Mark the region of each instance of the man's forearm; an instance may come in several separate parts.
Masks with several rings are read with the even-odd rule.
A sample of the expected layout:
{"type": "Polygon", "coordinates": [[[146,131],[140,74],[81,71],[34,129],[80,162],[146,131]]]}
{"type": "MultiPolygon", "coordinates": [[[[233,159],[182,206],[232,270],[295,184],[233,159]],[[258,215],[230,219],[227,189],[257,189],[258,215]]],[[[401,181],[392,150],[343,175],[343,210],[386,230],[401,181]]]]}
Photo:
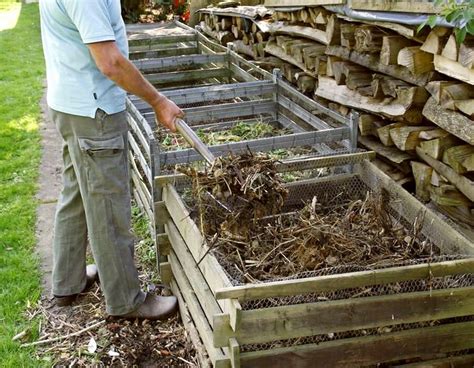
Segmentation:
{"type": "Polygon", "coordinates": [[[128,92],[141,98],[153,106],[159,104],[160,100],[164,98],[151,83],[147,81],[137,68],[128,60],[124,57],[121,57],[117,62],[113,71],[107,76],[119,86],[128,92]]]}

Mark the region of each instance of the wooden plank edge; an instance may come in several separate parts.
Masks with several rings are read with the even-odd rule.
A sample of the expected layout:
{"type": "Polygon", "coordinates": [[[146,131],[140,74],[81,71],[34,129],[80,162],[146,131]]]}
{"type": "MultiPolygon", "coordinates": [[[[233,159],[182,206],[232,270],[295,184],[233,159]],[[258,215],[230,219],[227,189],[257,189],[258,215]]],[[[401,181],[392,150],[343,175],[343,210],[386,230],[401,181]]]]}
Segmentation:
{"type": "Polygon", "coordinates": [[[466,322],[462,323],[455,323],[438,326],[397,332],[379,336],[358,337],[327,342],[260,351],[241,353],[241,364],[243,368],[249,367],[264,366],[275,368],[283,368],[293,366],[304,366],[308,364],[313,367],[348,367],[363,366],[417,357],[425,352],[429,352],[434,357],[439,353],[443,353],[467,349],[474,347],[474,322],[466,322]],[[348,352],[361,352],[355,355],[348,352]]]}
{"type": "Polygon", "coordinates": [[[187,305],[188,309],[210,358],[214,367],[225,368],[230,368],[230,362],[229,357],[225,355],[221,349],[213,347],[212,340],[212,329],[208,322],[200,305],[193,291],[190,283],[186,276],[184,271],[178,261],[171,257],[170,261],[173,270],[174,280],[177,284],[187,305]]]}
{"type": "Polygon", "coordinates": [[[190,315],[189,311],[181,293],[177,284],[176,281],[172,280],[170,286],[172,293],[177,297],[179,306],[181,320],[185,328],[189,335],[189,338],[192,344],[196,351],[197,359],[199,363],[201,368],[207,368],[211,366],[211,362],[194,323],[190,315]]]}
{"type": "Polygon", "coordinates": [[[429,264],[422,264],[388,268],[376,270],[354,272],[332,275],[320,276],[302,279],[297,279],[269,282],[260,284],[236,286],[220,289],[216,291],[216,299],[223,299],[235,298],[242,302],[242,301],[276,297],[280,297],[318,292],[325,292],[357,287],[365,287],[371,285],[383,285],[395,282],[400,282],[412,280],[428,279],[432,277],[443,277],[449,275],[455,275],[472,273],[474,266],[474,258],[465,259],[429,264]]]}
{"type": "Polygon", "coordinates": [[[222,314],[214,316],[213,326],[214,330],[214,346],[219,347],[227,346],[230,338],[236,338],[241,345],[267,343],[273,341],[365,329],[436,320],[474,315],[474,287],[433,290],[358,298],[280,306],[267,308],[242,311],[241,322],[238,330],[234,331],[228,327],[229,318],[222,314]]]}

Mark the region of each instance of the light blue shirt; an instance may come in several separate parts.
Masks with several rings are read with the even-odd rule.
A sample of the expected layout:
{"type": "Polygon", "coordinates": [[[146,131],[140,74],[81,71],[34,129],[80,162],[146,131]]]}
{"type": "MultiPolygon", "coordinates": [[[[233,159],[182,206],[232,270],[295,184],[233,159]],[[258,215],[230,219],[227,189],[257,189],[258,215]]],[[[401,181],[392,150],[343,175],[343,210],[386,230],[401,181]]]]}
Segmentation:
{"type": "Polygon", "coordinates": [[[96,110],[100,108],[110,115],[125,110],[125,99],[126,93],[112,81],[102,74],[96,65],[86,44],[104,41],[115,41],[123,55],[128,56],[128,46],[125,27],[121,14],[120,0],[40,0],[41,26],[44,53],[47,71],[48,90],[47,97],[48,104],[53,110],[80,116],[95,117],[96,110]]]}

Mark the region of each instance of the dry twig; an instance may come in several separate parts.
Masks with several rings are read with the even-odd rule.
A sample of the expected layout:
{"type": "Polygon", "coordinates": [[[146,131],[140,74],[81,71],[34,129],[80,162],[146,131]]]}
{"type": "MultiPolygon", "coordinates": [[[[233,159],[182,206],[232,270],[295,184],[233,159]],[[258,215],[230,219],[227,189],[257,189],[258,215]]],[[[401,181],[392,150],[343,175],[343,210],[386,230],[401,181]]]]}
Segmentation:
{"type": "Polygon", "coordinates": [[[94,324],[82,329],[79,331],[65,335],[45,340],[41,340],[30,343],[26,343],[21,345],[21,347],[27,347],[41,345],[47,344],[59,341],[68,339],[72,337],[78,336],[86,332],[94,329],[104,324],[105,324],[105,319],[94,324]]]}

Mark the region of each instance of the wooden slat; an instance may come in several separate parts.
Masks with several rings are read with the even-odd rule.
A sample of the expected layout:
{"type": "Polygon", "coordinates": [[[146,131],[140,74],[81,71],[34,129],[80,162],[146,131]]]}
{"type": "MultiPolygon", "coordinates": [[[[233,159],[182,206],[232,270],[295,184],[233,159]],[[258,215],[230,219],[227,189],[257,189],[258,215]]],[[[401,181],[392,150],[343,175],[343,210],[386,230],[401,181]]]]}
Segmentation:
{"type": "MultiPolygon", "coordinates": [[[[148,161],[142,162],[138,161],[137,165],[137,155],[141,155],[143,158],[143,153],[139,150],[138,144],[134,135],[130,132],[128,132],[128,144],[129,142],[128,148],[129,156],[128,158],[133,170],[136,171],[142,181],[144,181],[148,178],[145,174],[145,178],[142,174],[141,171],[145,172],[146,169],[150,170],[148,163],[148,161]],[[147,164],[144,168],[143,164],[147,164]],[[138,148],[138,153],[137,151],[138,148]]],[[[147,182],[151,188],[153,183],[148,180],[147,182]]]]}
{"type": "Polygon", "coordinates": [[[231,60],[231,61],[240,67],[245,66],[250,69],[257,70],[263,75],[268,77],[264,79],[272,79],[270,78],[272,74],[264,70],[259,68],[253,63],[247,60],[237,53],[231,49],[227,51],[230,56],[231,60]]]}
{"type": "Polygon", "coordinates": [[[174,254],[177,258],[184,269],[188,279],[192,280],[192,288],[198,300],[209,323],[212,324],[214,315],[222,313],[222,310],[217,302],[191,253],[187,247],[173,221],[170,219],[165,225],[165,229],[170,241],[174,254]]]}
{"type": "Polygon", "coordinates": [[[474,265],[474,258],[467,259],[428,264],[422,264],[399,267],[394,267],[376,270],[364,271],[299,279],[269,282],[260,284],[236,286],[228,288],[217,290],[216,295],[217,299],[237,298],[241,301],[314,293],[315,292],[326,292],[373,285],[381,285],[412,280],[429,279],[432,277],[443,277],[447,275],[451,275],[468,274],[472,272],[474,265]]]}
{"type": "Polygon", "coordinates": [[[133,133],[131,134],[136,138],[137,138],[141,146],[145,152],[147,156],[147,158],[150,158],[150,144],[148,140],[145,137],[138,124],[135,120],[130,113],[127,113],[127,118],[128,124],[130,128],[133,133]]]}
{"type": "Polygon", "coordinates": [[[143,72],[147,72],[151,70],[156,71],[163,69],[174,68],[188,66],[198,66],[198,65],[214,63],[223,64],[227,62],[227,58],[226,54],[214,54],[210,55],[204,54],[198,54],[194,55],[183,55],[177,56],[148,59],[134,60],[133,62],[135,66],[143,72]]]}
{"type": "Polygon", "coordinates": [[[173,276],[177,283],[190,312],[197,329],[209,356],[215,368],[230,368],[230,364],[229,357],[225,356],[221,349],[215,348],[212,341],[212,329],[206,318],[203,310],[199,303],[185,272],[173,252],[170,256],[170,261],[173,272],[173,276]]]}
{"type": "Polygon", "coordinates": [[[229,343],[229,350],[230,354],[231,366],[233,368],[240,368],[240,346],[238,342],[235,338],[231,338],[228,343],[229,343]]]}
{"type": "Polygon", "coordinates": [[[203,344],[189,311],[179,288],[176,281],[172,280],[170,286],[172,293],[177,297],[179,306],[181,320],[189,336],[191,342],[196,351],[196,356],[200,367],[208,367],[212,364],[209,359],[207,352],[203,344]]]}
{"type": "Polygon", "coordinates": [[[226,47],[225,47],[221,45],[216,42],[212,41],[202,33],[198,32],[197,34],[198,38],[198,47],[199,47],[204,51],[208,53],[222,52],[226,52],[227,51],[226,47]],[[205,46],[206,50],[203,50],[205,46]]]}
{"type": "Polygon", "coordinates": [[[280,113],[278,115],[278,122],[284,127],[291,130],[296,133],[300,133],[305,131],[305,130],[292,120],[290,119],[286,116],[280,113]]]}
{"type": "Polygon", "coordinates": [[[370,151],[368,152],[363,152],[343,154],[339,154],[331,156],[313,157],[306,157],[282,160],[281,163],[277,163],[276,168],[278,172],[285,172],[297,170],[305,170],[325,167],[342,166],[348,164],[352,164],[366,160],[371,160],[375,158],[375,152],[370,151]]]}
{"type": "Polygon", "coordinates": [[[147,37],[130,37],[128,41],[129,46],[131,49],[136,46],[150,46],[167,44],[171,43],[190,42],[196,41],[196,34],[181,34],[179,35],[173,35],[165,36],[163,35],[151,37],[145,36],[147,37]]]}
{"type": "Polygon", "coordinates": [[[163,226],[168,221],[170,216],[164,201],[160,200],[162,201],[157,201],[154,203],[154,207],[155,223],[157,226],[163,226]]]}
{"type": "Polygon", "coordinates": [[[433,360],[420,362],[397,365],[395,368],[457,368],[470,368],[474,367],[474,354],[468,354],[470,355],[455,356],[433,360]]]}
{"type": "Polygon", "coordinates": [[[323,177],[317,177],[295,181],[294,182],[286,183],[284,186],[290,190],[290,194],[292,192],[297,194],[297,203],[291,202],[291,198],[288,198],[286,204],[292,205],[301,203],[301,197],[298,192],[303,188],[309,188],[315,185],[322,184],[324,183],[330,185],[339,185],[345,183],[351,182],[359,176],[354,173],[344,173],[342,174],[337,174],[329,176],[323,177]]]}
{"type": "Polygon", "coordinates": [[[233,63],[231,63],[230,68],[231,73],[232,71],[232,76],[238,80],[247,82],[258,81],[258,78],[250,74],[243,69],[237,65],[233,63]]]}
{"type": "Polygon", "coordinates": [[[192,46],[190,47],[171,48],[156,50],[131,52],[129,55],[129,59],[132,60],[142,59],[149,58],[156,58],[173,56],[186,55],[196,54],[198,51],[197,47],[192,46]]]}
{"type": "Polygon", "coordinates": [[[171,246],[170,240],[169,239],[168,234],[164,233],[161,233],[156,235],[156,243],[158,244],[159,248],[159,252],[160,256],[166,256],[170,254],[171,246]]]}
{"type": "Polygon", "coordinates": [[[128,138],[129,136],[129,145],[132,150],[135,159],[137,159],[140,164],[141,168],[145,175],[149,183],[153,183],[153,177],[152,179],[151,169],[148,163],[148,162],[141,151],[137,143],[131,134],[129,133],[128,138]]]}
{"type": "Polygon", "coordinates": [[[152,205],[152,198],[149,191],[139,173],[138,170],[132,170],[131,173],[132,180],[135,186],[142,196],[143,200],[147,203],[149,208],[152,208],[151,203],[152,205]]]}
{"type": "Polygon", "coordinates": [[[219,284],[230,286],[231,282],[225,274],[215,258],[212,254],[208,254],[209,249],[205,240],[194,222],[175,189],[171,185],[167,185],[163,190],[163,199],[172,218],[179,232],[196,262],[202,261],[199,265],[202,272],[204,272],[202,266],[207,265],[211,274],[214,274],[215,283],[211,287],[212,292],[215,293],[216,285],[219,284]],[[206,256],[201,260],[204,255],[206,256]]]}
{"type": "MultiPolygon", "coordinates": [[[[233,98],[259,96],[263,97],[275,92],[276,86],[270,81],[259,81],[255,82],[248,82],[228,84],[221,84],[202,87],[187,88],[164,91],[161,93],[179,105],[206,102],[210,102],[218,100],[228,100],[233,98]]],[[[151,106],[145,102],[135,98],[132,101],[142,114],[147,113],[152,111],[151,106]]]]}
{"type": "Polygon", "coordinates": [[[127,111],[135,120],[139,125],[140,128],[143,129],[146,135],[147,139],[151,146],[151,141],[154,140],[154,134],[152,129],[149,124],[134,105],[128,96],[126,100],[126,105],[127,111]]]}
{"type": "MultiPolygon", "coordinates": [[[[139,184],[136,185],[141,192],[143,192],[144,198],[152,209],[152,203],[150,190],[149,192],[148,187],[153,187],[153,182],[148,180],[148,186],[144,183],[146,179],[142,176],[141,172],[144,169],[139,169],[134,154],[134,150],[132,147],[128,152],[128,158],[131,168],[131,172],[135,174],[139,184]]],[[[133,137],[130,139],[133,140],[133,137]]]]}
{"type": "MultiPolygon", "coordinates": [[[[136,189],[132,187],[132,194],[133,198],[141,211],[145,212],[147,217],[151,216],[146,212],[145,205],[142,201],[142,199],[140,195],[136,189]]],[[[152,224],[150,221],[150,226],[151,228],[152,224]]]]}
{"type": "MultiPolygon", "coordinates": [[[[339,142],[350,137],[350,129],[345,126],[340,128],[328,129],[324,130],[292,134],[274,137],[263,138],[223,144],[209,147],[210,151],[217,156],[230,153],[237,154],[242,154],[250,149],[253,151],[266,152],[274,149],[283,148],[290,148],[307,145],[312,146],[320,143],[339,142]]],[[[164,152],[160,154],[160,161],[164,164],[188,163],[193,161],[202,160],[202,156],[193,149],[184,149],[186,150],[164,152]]]]}
{"type": "Polygon", "coordinates": [[[215,52],[214,49],[213,49],[207,45],[202,43],[198,43],[198,49],[199,51],[204,53],[205,54],[213,54],[215,52]]]}
{"type": "Polygon", "coordinates": [[[261,118],[239,119],[231,121],[218,122],[207,124],[198,125],[194,125],[191,129],[195,131],[200,130],[207,132],[216,132],[230,129],[235,126],[243,123],[248,124],[265,123],[278,128],[283,128],[282,125],[274,121],[272,117],[264,117],[266,118],[261,118]]]}
{"type": "Polygon", "coordinates": [[[171,44],[155,45],[157,44],[147,45],[140,45],[134,46],[129,48],[129,53],[134,53],[144,51],[158,51],[162,49],[176,48],[187,47],[197,47],[195,40],[193,41],[179,42],[171,44]]]}
{"type": "MultiPolygon", "coordinates": [[[[258,102],[252,101],[236,103],[229,103],[217,105],[211,109],[207,106],[183,109],[186,115],[185,120],[190,126],[202,121],[211,122],[220,119],[229,118],[233,118],[258,115],[267,113],[268,114],[273,114],[276,110],[276,104],[273,100],[259,100],[258,102]]],[[[148,113],[149,114],[144,114],[145,118],[154,118],[154,114],[148,113]]]]}
{"type": "Polygon", "coordinates": [[[272,341],[324,334],[419,322],[474,315],[474,287],[457,289],[449,289],[428,291],[352,299],[302,304],[243,311],[239,328],[235,333],[229,328],[228,321],[221,316],[214,318],[214,346],[219,347],[227,346],[230,338],[235,338],[243,345],[247,344],[264,343],[272,341]]]}
{"type": "Polygon", "coordinates": [[[162,262],[159,264],[160,276],[161,282],[162,282],[167,285],[169,285],[173,277],[173,275],[170,263],[168,262],[162,262]]]}
{"type": "Polygon", "coordinates": [[[164,85],[170,83],[186,82],[190,82],[212,78],[225,78],[230,76],[230,72],[227,68],[219,67],[214,68],[190,70],[170,72],[147,74],[145,74],[145,78],[151,83],[155,85],[164,85]]]}
{"type": "MultiPolygon", "coordinates": [[[[305,156],[296,158],[284,159],[277,163],[276,164],[276,170],[279,172],[286,172],[298,170],[309,170],[324,167],[342,166],[349,164],[354,164],[366,160],[373,160],[375,157],[375,152],[369,151],[367,152],[363,152],[344,154],[339,154],[331,156],[320,156],[322,157],[305,156]]],[[[170,174],[168,175],[162,175],[155,177],[155,185],[162,186],[168,184],[180,183],[190,179],[184,174],[170,174]]]]}
{"type": "Polygon", "coordinates": [[[275,92],[276,86],[270,81],[253,81],[251,82],[247,82],[201,87],[184,89],[164,92],[163,94],[178,104],[187,104],[201,102],[220,100],[227,100],[232,98],[258,96],[262,97],[275,92]]]}
{"type": "Polygon", "coordinates": [[[380,336],[361,337],[308,345],[294,346],[287,348],[280,348],[264,351],[241,353],[241,367],[270,367],[274,368],[331,367],[357,367],[373,365],[379,363],[419,357],[419,356],[428,357],[443,353],[467,349],[474,347],[474,322],[466,322],[464,323],[456,323],[433,327],[417,329],[392,333],[380,336]]]}
{"type": "Polygon", "coordinates": [[[292,101],[288,98],[282,95],[278,95],[278,103],[282,106],[287,109],[317,130],[323,130],[328,128],[328,124],[321,119],[317,117],[303,108],[298,104],[292,101]]]}
{"type": "Polygon", "coordinates": [[[140,204],[141,204],[141,208],[145,213],[149,220],[152,225],[154,221],[154,214],[150,207],[149,203],[146,198],[146,197],[140,187],[137,183],[136,174],[132,172],[131,177],[134,184],[133,191],[135,195],[138,199],[140,204]]]}

